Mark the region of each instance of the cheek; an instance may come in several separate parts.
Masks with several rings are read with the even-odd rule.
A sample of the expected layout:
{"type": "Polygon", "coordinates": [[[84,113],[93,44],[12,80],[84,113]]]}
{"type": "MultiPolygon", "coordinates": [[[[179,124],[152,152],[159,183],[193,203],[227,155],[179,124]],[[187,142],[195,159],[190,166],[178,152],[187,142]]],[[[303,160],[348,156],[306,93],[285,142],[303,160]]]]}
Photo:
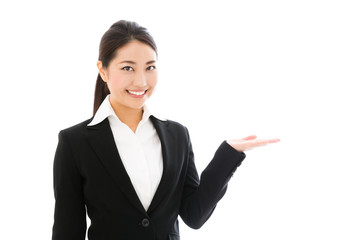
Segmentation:
{"type": "Polygon", "coordinates": [[[125,88],[130,80],[129,81],[129,76],[124,76],[124,74],[114,73],[110,75],[109,76],[108,86],[113,89],[118,89],[125,88]]]}
{"type": "Polygon", "coordinates": [[[152,74],[152,75],[148,77],[148,82],[149,86],[150,86],[154,88],[156,87],[158,81],[158,77],[157,73],[156,73],[152,74]]]}

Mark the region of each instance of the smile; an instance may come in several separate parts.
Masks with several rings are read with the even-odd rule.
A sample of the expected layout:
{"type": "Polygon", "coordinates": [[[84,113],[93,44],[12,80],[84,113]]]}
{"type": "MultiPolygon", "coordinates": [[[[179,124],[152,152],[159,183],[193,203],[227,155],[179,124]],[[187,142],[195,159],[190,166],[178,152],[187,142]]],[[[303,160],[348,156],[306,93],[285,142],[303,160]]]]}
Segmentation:
{"type": "Polygon", "coordinates": [[[129,94],[133,95],[140,96],[144,95],[147,91],[148,90],[140,91],[136,91],[126,90],[129,94]]]}

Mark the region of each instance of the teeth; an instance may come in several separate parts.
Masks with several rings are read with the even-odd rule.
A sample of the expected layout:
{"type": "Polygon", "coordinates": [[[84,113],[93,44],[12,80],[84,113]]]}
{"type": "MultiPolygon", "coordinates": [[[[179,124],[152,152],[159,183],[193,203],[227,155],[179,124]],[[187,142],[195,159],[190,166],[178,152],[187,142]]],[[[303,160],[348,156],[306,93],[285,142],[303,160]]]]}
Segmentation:
{"type": "Polygon", "coordinates": [[[144,94],[145,92],[146,91],[136,92],[128,90],[129,93],[135,95],[139,96],[144,94]]]}

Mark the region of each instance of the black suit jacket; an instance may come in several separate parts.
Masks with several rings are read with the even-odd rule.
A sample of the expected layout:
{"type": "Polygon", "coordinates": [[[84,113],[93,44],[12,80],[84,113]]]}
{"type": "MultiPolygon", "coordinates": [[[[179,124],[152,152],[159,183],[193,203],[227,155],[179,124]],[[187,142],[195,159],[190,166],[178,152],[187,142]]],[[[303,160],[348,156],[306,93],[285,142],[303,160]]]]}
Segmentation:
{"type": "Polygon", "coordinates": [[[94,126],[87,126],[91,119],[59,132],[59,140],[54,161],[54,178],[55,210],[52,240],[84,240],[86,231],[86,212],[91,220],[91,224],[88,230],[88,240],[158,240],[179,239],[178,214],[188,226],[196,229],[201,227],[211,215],[217,203],[225,193],[229,179],[245,157],[244,153],[236,151],[224,141],[216,152],[213,159],[202,173],[200,181],[195,165],[192,148],[187,129],[180,124],[169,120],[163,121],[151,116],[151,120],[158,133],[162,145],[163,163],[163,174],[158,188],[149,209],[145,211],[135,191],[119,156],[109,123],[107,119],[94,126]]]}

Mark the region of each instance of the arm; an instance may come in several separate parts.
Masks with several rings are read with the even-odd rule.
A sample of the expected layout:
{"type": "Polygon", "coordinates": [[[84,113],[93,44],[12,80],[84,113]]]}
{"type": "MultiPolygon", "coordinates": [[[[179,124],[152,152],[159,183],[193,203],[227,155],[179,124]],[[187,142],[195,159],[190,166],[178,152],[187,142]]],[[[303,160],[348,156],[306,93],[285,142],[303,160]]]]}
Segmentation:
{"type": "Polygon", "coordinates": [[[53,172],[54,182],[55,206],[53,231],[52,240],[84,240],[86,231],[86,211],[83,197],[82,180],[74,159],[71,148],[63,131],[59,132],[59,141],[55,155],[53,172]]]}
{"type": "Polygon", "coordinates": [[[203,225],[211,215],[215,208],[218,201],[222,198],[226,191],[228,182],[235,171],[245,157],[245,154],[236,150],[224,141],[217,150],[212,160],[202,173],[200,180],[195,166],[193,153],[191,143],[189,138],[189,145],[188,168],[184,187],[180,212],[180,216],[186,224],[192,228],[197,229],[203,225]]]}
{"type": "Polygon", "coordinates": [[[226,191],[228,182],[237,168],[245,158],[246,156],[244,152],[259,146],[264,146],[271,143],[275,143],[281,141],[278,139],[268,139],[258,140],[256,136],[254,135],[245,138],[225,141],[220,146],[209,164],[202,173],[200,180],[194,163],[194,158],[191,143],[188,136],[189,150],[188,161],[188,167],[181,204],[180,215],[185,223],[189,226],[196,229],[200,228],[207,220],[211,215],[215,208],[217,203],[224,195],[226,191]]]}

